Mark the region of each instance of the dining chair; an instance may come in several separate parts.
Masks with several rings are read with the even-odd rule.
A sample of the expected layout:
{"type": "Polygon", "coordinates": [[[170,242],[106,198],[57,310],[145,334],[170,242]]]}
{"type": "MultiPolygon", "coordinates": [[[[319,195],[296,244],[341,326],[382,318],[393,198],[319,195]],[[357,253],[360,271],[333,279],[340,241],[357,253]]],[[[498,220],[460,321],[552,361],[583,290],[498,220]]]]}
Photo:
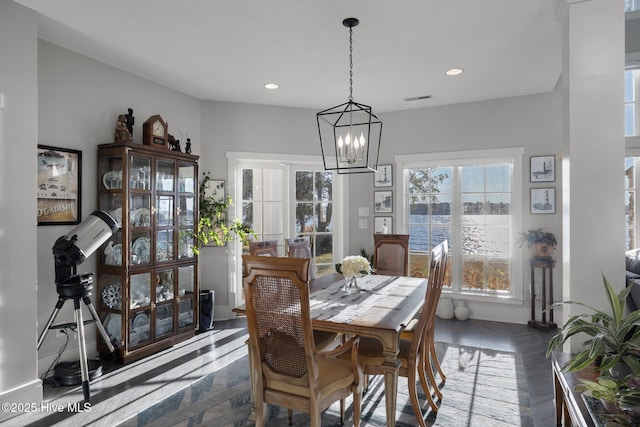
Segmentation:
{"type": "MultiPolygon", "coordinates": [[[[435,344],[435,319],[442,288],[450,285],[451,277],[448,267],[449,255],[448,241],[444,240],[432,250],[432,260],[434,256],[435,251],[441,259],[441,263],[437,271],[433,271],[433,274],[441,285],[437,287],[436,291],[431,294],[426,294],[424,306],[430,310],[427,325],[423,332],[424,336],[423,340],[424,344],[422,367],[430,383],[434,387],[433,391],[425,389],[431,408],[437,413],[437,407],[431,396],[436,395],[438,400],[442,400],[442,393],[439,386],[436,382],[435,375],[433,368],[435,367],[441,380],[440,385],[446,383],[446,376],[443,372],[437,354],[435,344]]],[[[407,326],[401,335],[401,340],[411,340],[416,332],[416,327],[419,319],[413,319],[407,326]]],[[[431,268],[429,274],[429,279],[433,278],[431,268]]]]}
{"type": "Polygon", "coordinates": [[[405,234],[377,234],[373,234],[374,240],[374,268],[377,274],[399,276],[408,276],[409,235],[405,234]]]}
{"type": "Polygon", "coordinates": [[[250,254],[258,256],[269,256],[276,257],[278,256],[277,247],[277,240],[269,240],[267,241],[251,241],[249,245],[250,247],[250,254]]]}
{"type": "Polygon", "coordinates": [[[341,422],[344,420],[344,400],[353,394],[354,426],[359,426],[362,389],[362,372],[357,362],[359,337],[355,336],[329,351],[318,351],[314,342],[310,310],[308,278],[309,259],[284,257],[267,257],[243,255],[244,275],[243,281],[251,355],[252,383],[256,414],[256,426],[264,426],[267,414],[267,403],[288,408],[290,425],[293,409],[310,414],[310,426],[320,427],[321,413],[336,401],[340,401],[341,422]],[[337,358],[340,355],[347,355],[346,359],[337,358]]]}
{"type": "Polygon", "coordinates": [[[288,252],[288,256],[294,258],[306,258],[310,259],[309,274],[309,278],[312,279],[316,276],[314,270],[315,270],[311,247],[310,240],[310,236],[301,236],[287,239],[288,252]]]}
{"type": "MultiPolygon", "coordinates": [[[[413,327],[413,333],[410,339],[400,339],[400,349],[397,357],[400,362],[399,376],[408,378],[408,392],[418,425],[426,427],[417,392],[416,381],[417,383],[416,373],[426,396],[429,404],[433,412],[437,412],[438,408],[434,401],[427,382],[427,372],[424,368],[425,358],[428,358],[429,348],[425,340],[431,319],[436,310],[432,309],[440,294],[444,278],[442,271],[446,262],[447,251],[441,244],[432,250],[428,282],[424,302],[418,318],[413,327]]],[[[385,359],[381,342],[373,338],[361,337],[358,352],[358,359],[361,364],[365,376],[372,375],[384,375],[383,363],[385,359]]]]}

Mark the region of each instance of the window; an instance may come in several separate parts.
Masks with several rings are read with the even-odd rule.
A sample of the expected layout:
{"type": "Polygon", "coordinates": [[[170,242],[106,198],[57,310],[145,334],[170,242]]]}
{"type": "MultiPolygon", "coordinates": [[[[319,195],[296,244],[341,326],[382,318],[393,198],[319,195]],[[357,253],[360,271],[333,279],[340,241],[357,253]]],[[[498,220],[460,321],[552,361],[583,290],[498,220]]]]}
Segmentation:
{"type": "MultiPolygon", "coordinates": [[[[259,240],[278,240],[278,256],[286,256],[286,238],[302,236],[309,236],[312,245],[314,276],[318,277],[333,271],[333,265],[342,258],[344,243],[343,215],[340,195],[343,191],[343,179],[340,175],[324,171],[322,159],[308,156],[228,152],[229,183],[228,188],[234,202],[229,212],[230,218],[241,218],[244,223],[251,224],[259,240]]],[[[237,305],[242,304],[241,256],[243,249],[238,241],[229,246],[229,283],[237,305]]]]}
{"type": "Polygon", "coordinates": [[[633,136],[637,134],[636,129],[636,79],[638,78],[638,74],[637,70],[626,70],[625,75],[625,136],[633,136]]]}
{"type": "Polygon", "coordinates": [[[242,167],[240,173],[242,177],[241,187],[242,201],[242,222],[251,226],[255,232],[259,241],[277,240],[279,245],[278,252],[279,256],[283,255],[282,247],[284,235],[284,223],[283,219],[285,207],[283,181],[283,170],[279,165],[271,166],[267,165],[263,166],[256,165],[252,167],[242,167]]]}
{"type": "Polygon", "coordinates": [[[474,152],[456,153],[421,156],[398,156],[396,160],[403,175],[403,189],[402,212],[404,219],[404,227],[410,235],[410,275],[427,277],[429,263],[428,254],[431,249],[445,239],[449,241],[451,249],[451,292],[486,297],[507,298],[522,298],[521,257],[514,257],[513,246],[514,237],[517,231],[514,224],[521,224],[521,195],[513,189],[521,188],[522,165],[522,149],[507,150],[485,150],[474,152]]]}
{"type": "Polygon", "coordinates": [[[637,241],[638,225],[636,203],[636,196],[638,185],[637,181],[638,177],[635,171],[640,163],[640,157],[626,157],[625,160],[625,242],[625,250],[633,249],[638,247],[637,241]]]}
{"type": "Polygon", "coordinates": [[[318,277],[333,271],[334,260],[333,255],[333,179],[334,173],[322,170],[295,170],[295,221],[294,225],[295,237],[302,236],[310,236],[313,259],[312,265],[315,270],[314,275],[318,277]]]}

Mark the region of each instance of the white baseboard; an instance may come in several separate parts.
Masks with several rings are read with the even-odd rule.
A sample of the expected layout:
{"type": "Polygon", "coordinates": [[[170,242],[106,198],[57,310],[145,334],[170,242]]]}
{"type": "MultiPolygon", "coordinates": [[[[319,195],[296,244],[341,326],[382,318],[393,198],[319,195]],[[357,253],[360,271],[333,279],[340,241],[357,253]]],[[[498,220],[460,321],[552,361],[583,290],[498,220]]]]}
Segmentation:
{"type": "MultiPolygon", "coordinates": [[[[43,392],[42,381],[38,378],[27,383],[2,393],[0,393],[0,402],[5,403],[14,403],[22,405],[35,405],[39,409],[43,399],[43,392]]],[[[21,414],[27,411],[4,411],[0,411],[0,423],[21,414]]],[[[16,409],[20,409],[17,406],[16,409]]]]}

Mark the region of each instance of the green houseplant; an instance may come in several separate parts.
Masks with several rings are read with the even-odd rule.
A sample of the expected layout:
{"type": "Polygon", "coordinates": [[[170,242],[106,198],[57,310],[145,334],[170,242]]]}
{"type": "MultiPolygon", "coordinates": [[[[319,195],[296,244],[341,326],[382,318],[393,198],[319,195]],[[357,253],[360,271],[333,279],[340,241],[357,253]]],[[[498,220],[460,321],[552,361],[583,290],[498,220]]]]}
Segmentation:
{"type": "Polygon", "coordinates": [[[218,246],[222,246],[236,237],[240,239],[244,244],[248,244],[248,236],[255,236],[255,233],[251,226],[244,224],[237,218],[227,222],[226,214],[232,202],[232,198],[228,195],[226,200],[222,202],[215,200],[212,196],[208,196],[206,191],[208,182],[211,181],[210,172],[204,172],[199,185],[199,218],[195,232],[189,237],[195,237],[194,253],[199,254],[200,247],[213,243],[218,246]]]}
{"type": "Polygon", "coordinates": [[[536,257],[545,258],[550,258],[557,245],[557,240],[554,234],[546,231],[542,228],[530,229],[526,232],[519,233],[520,238],[518,243],[521,248],[527,242],[528,247],[533,249],[536,257]]]}
{"type": "Polygon", "coordinates": [[[606,371],[623,362],[634,376],[640,373],[640,363],[638,357],[640,353],[640,309],[626,315],[626,298],[632,288],[627,287],[617,294],[603,274],[603,283],[607,300],[609,304],[610,314],[579,302],[571,301],[559,302],[551,305],[546,310],[551,310],[563,304],[575,304],[591,309],[592,314],[580,314],[571,316],[556,335],[548,342],[547,357],[555,350],[560,350],[567,339],[578,334],[583,333],[590,337],[585,341],[581,350],[568,364],[568,371],[575,371],[584,369],[592,365],[600,372],[606,371]]]}

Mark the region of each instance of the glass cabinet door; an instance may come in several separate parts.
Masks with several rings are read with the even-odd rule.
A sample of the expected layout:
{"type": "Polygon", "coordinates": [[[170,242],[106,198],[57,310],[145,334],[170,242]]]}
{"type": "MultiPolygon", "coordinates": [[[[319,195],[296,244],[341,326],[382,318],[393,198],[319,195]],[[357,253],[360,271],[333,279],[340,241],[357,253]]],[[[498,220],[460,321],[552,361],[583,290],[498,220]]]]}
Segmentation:
{"type": "Polygon", "coordinates": [[[150,227],[151,223],[151,194],[131,194],[129,200],[129,207],[130,211],[129,218],[129,227],[150,227]]]}
{"type": "Polygon", "coordinates": [[[132,274],[130,278],[130,282],[129,309],[135,309],[141,307],[149,306],[151,302],[151,272],[143,272],[145,273],[132,274]]]}
{"type": "Polygon", "coordinates": [[[173,311],[173,302],[175,294],[174,268],[163,270],[157,271],[157,281],[155,293],[155,300],[156,304],[155,315],[155,338],[157,339],[163,336],[174,332],[173,311]]]}
{"type": "Polygon", "coordinates": [[[179,300],[178,307],[179,311],[178,316],[178,328],[182,328],[194,325],[194,316],[195,294],[194,290],[195,278],[195,266],[192,265],[178,267],[178,290],[179,300]]]}
{"type": "Polygon", "coordinates": [[[118,190],[122,189],[123,173],[123,157],[120,155],[110,155],[101,157],[98,162],[99,174],[101,178],[101,185],[103,190],[118,190]]]}
{"type": "Polygon", "coordinates": [[[156,191],[167,192],[175,192],[174,182],[175,184],[175,162],[166,160],[157,160],[156,169],[156,191]]]}
{"type": "Polygon", "coordinates": [[[130,190],[144,190],[148,191],[151,190],[151,159],[147,157],[135,155],[130,157],[130,163],[129,186],[130,190]]]}

